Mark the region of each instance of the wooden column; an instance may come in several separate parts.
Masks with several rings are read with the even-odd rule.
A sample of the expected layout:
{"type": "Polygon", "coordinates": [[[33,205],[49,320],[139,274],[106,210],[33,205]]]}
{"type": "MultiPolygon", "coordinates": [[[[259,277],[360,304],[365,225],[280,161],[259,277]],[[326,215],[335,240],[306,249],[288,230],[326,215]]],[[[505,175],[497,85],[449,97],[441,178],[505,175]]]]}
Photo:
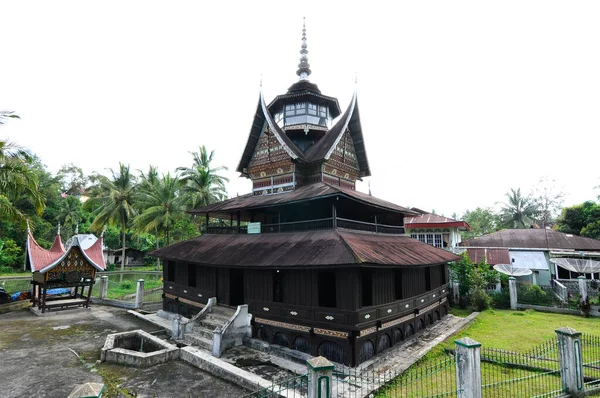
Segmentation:
{"type": "Polygon", "coordinates": [[[332,214],[333,224],[333,228],[337,228],[337,219],[335,203],[333,203],[332,206],[332,214]]]}

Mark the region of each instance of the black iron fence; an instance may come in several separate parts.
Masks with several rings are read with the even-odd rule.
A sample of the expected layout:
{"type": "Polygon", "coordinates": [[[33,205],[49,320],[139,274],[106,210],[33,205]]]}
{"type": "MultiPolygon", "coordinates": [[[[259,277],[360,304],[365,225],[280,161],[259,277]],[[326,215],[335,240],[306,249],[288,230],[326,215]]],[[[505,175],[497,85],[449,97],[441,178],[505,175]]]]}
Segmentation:
{"type": "Polygon", "coordinates": [[[308,374],[297,376],[278,382],[274,382],[269,386],[265,387],[257,386],[257,390],[249,394],[243,395],[243,398],[278,398],[282,397],[291,398],[305,398],[308,392],[308,374]]]}

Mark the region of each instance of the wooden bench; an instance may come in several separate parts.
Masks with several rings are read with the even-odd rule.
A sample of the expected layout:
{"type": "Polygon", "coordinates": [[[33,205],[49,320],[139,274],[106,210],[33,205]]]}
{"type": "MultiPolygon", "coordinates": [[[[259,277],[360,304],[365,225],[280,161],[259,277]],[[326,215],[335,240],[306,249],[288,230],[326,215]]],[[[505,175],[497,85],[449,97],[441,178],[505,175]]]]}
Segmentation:
{"type": "Polygon", "coordinates": [[[84,305],[88,302],[86,298],[74,298],[72,299],[61,299],[46,301],[45,305],[47,310],[48,309],[58,307],[62,309],[73,306],[79,306],[84,305]]]}

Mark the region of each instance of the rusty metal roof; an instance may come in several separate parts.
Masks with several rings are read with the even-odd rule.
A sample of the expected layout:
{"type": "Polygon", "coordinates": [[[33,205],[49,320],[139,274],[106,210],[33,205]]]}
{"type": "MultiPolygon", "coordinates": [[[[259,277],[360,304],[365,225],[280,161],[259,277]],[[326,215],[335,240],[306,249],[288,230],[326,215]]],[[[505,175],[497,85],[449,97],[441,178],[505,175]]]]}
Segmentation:
{"type": "Polygon", "coordinates": [[[220,213],[225,213],[238,210],[261,208],[278,205],[290,204],[296,202],[300,202],[318,198],[324,198],[330,196],[341,195],[357,201],[379,207],[387,210],[409,214],[414,214],[414,212],[406,208],[384,200],[359,192],[355,190],[347,189],[321,182],[317,182],[309,185],[300,187],[293,191],[279,194],[265,195],[256,195],[249,194],[230,199],[194,210],[190,211],[191,214],[220,213]]]}
{"type": "Polygon", "coordinates": [[[600,240],[580,236],[547,229],[507,229],[465,241],[460,244],[460,246],[498,248],[502,247],[509,248],[538,248],[551,249],[574,250],[600,250],[600,240]]]}
{"type": "Polygon", "coordinates": [[[457,256],[444,250],[435,248],[403,235],[383,235],[365,232],[338,229],[334,230],[271,234],[205,235],[153,251],[151,255],[168,260],[176,260],[200,264],[239,267],[292,267],[354,265],[419,266],[440,264],[456,260],[457,256]]]}
{"type": "Polygon", "coordinates": [[[474,264],[478,264],[485,259],[487,263],[491,265],[502,264],[510,264],[510,258],[508,249],[497,249],[475,248],[468,248],[467,252],[470,259],[474,264]]]}
{"type": "Polygon", "coordinates": [[[461,230],[465,230],[470,231],[470,226],[466,222],[430,213],[423,212],[420,209],[412,208],[410,209],[416,211],[423,213],[417,216],[407,217],[404,218],[405,227],[409,229],[430,228],[450,228],[455,227],[461,230]]]}

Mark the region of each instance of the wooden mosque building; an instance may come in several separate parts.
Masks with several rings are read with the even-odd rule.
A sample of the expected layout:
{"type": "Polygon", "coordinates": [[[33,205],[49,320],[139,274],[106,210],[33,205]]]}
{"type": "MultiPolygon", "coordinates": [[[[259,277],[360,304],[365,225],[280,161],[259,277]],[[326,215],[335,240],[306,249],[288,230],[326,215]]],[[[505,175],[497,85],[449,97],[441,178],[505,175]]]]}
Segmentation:
{"type": "Polygon", "coordinates": [[[307,59],[306,36],[303,29],[301,53],[297,82],[267,105],[261,92],[247,143],[236,171],[253,181],[252,193],[197,209],[191,212],[205,222],[203,236],[155,250],[152,254],[164,260],[164,309],[189,316],[201,309],[210,297],[216,297],[220,305],[235,306],[247,303],[253,316],[253,337],[352,366],[356,366],[438,320],[448,313],[448,262],[456,259],[455,255],[406,236],[403,221],[405,216],[416,215],[414,211],[354,190],[356,180],[370,175],[356,92],[343,113],[336,99],[322,94],[317,85],[308,80],[311,73],[307,59]],[[209,218],[225,219],[229,225],[218,227],[209,225],[209,218]]]}
{"type": "Polygon", "coordinates": [[[32,306],[43,313],[52,309],[62,309],[76,306],[89,307],[92,289],[94,284],[97,271],[103,271],[105,267],[102,252],[103,241],[102,236],[89,247],[84,249],[80,244],[77,233],[68,241],[72,242],[65,248],[62,242],[59,229],[53,244],[49,250],[42,248],[36,241],[28,227],[25,269],[32,271],[32,306]],[[64,288],[68,289],[69,293],[50,297],[51,289],[64,288]]]}

